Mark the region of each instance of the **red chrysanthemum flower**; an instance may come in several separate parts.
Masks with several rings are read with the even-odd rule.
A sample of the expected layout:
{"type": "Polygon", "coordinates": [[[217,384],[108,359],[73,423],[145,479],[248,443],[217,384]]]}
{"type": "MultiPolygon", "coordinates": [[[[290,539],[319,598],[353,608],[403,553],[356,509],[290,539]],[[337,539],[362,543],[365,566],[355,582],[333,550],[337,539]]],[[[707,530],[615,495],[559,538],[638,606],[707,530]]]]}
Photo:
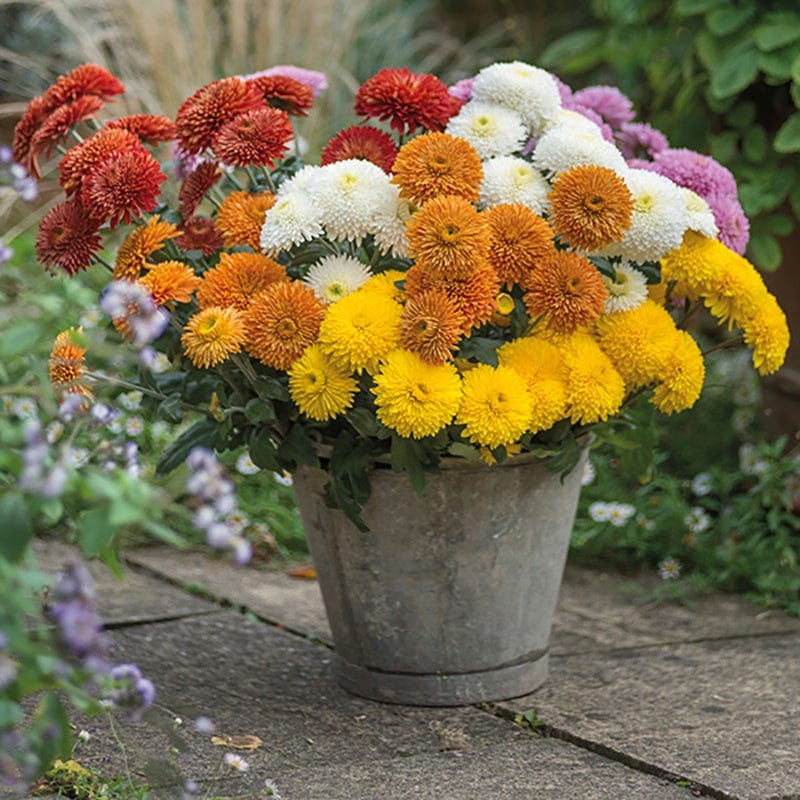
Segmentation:
{"type": "Polygon", "coordinates": [[[193,250],[200,250],[204,256],[208,256],[221,249],[224,245],[223,239],[217,230],[212,219],[196,216],[186,221],[179,227],[180,235],[174,239],[175,245],[185,252],[193,250]]]}
{"type": "Polygon", "coordinates": [[[93,173],[106,159],[123,152],[135,151],[146,152],[137,136],[131,132],[120,129],[109,129],[104,128],[67,151],[59,163],[59,181],[69,198],[77,194],[85,206],[91,204],[88,189],[93,173]]]}
{"type": "Polygon", "coordinates": [[[126,224],[143,213],[153,211],[160,192],[161,183],[166,180],[166,175],[161,171],[160,164],[151,153],[143,149],[127,151],[115,154],[104,160],[92,173],[87,189],[90,200],[89,208],[92,214],[107,219],[112,229],[122,222],[126,224]]]}
{"type": "Polygon", "coordinates": [[[105,129],[122,129],[132,132],[142,140],[152,143],[171,141],[177,138],[177,134],[174,122],[168,117],[161,115],[143,113],[124,116],[110,121],[105,124],[105,129]]]}
{"type": "Polygon", "coordinates": [[[255,85],[266,102],[271,106],[296,116],[305,116],[312,107],[314,99],[313,91],[311,87],[287,76],[281,75],[262,75],[248,80],[247,83],[255,85]]]}
{"type": "Polygon", "coordinates": [[[369,161],[375,164],[385,172],[390,173],[397,155],[398,149],[391,136],[385,132],[368,125],[355,125],[342,130],[328,142],[321,154],[321,166],[339,161],[351,159],[360,159],[369,161]]]}
{"type": "Polygon", "coordinates": [[[40,176],[38,158],[43,155],[45,159],[49,159],[56,145],[67,136],[72,128],[80,122],[93,118],[98,110],[104,105],[103,100],[93,95],[85,95],[72,102],[60,106],[47,116],[31,139],[25,166],[32,175],[40,176]]]}
{"type": "Polygon", "coordinates": [[[54,268],[59,268],[71,276],[90,265],[94,256],[102,247],[101,239],[98,234],[99,222],[90,215],[86,211],[77,201],[71,200],[57,205],[43,218],[39,225],[35,245],[35,251],[38,259],[50,272],[54,272],[54,268]]]}
{"type": "Polygon", "coordinates": [[[84,95],[92,95],[107,100],[124,92],[125,88],[121,81],[106,69],[95,64],[87,63],[77,67],[67,74],[59,77],[56,82],[45,91],[43,97],[48,109],[52,110],[66,103],[72,102],[84,95]]]}
{"type": "Polygon", "coordinates": [[[178,196],[178,209],[183,218],[187,220],[194,216],[200,203],[208,190],[213,186],[222,175],[222,171],[216,161],[202,161],[186,178],[181,185],[178,196]]]}
{"type": "Polygon", "coordinates": [[[23,115],[15,126],[12,147],[13,158],[17,163],[27,164],[32,139],[49,113],[43,97],[39,96],[30,101],[23,115]]]}
{"type": "Polygon", "coordinates": [[[210,146],[218,131],[227,123],[238,115],[265,106],[265,102],[261,93],[255,84],[233,77],[216,80],[199,89],[182,103],[178,110],[175,122],[179,145],[188,154],[196,154],[210,146]]]}
{"type": "Polygon", "coordinates": [[[437,131],[443,130],[449,120],[460,108],[461,102],[449,94],[447,86],[434,75],[413,73],[405,68],[384,68],[360,86],[355,97],[355,112],[361,116],[390,122],[390,126],[401,134],[414,132],[418,128],[437,131]]]}
{"type": "Polygon", "coordinates": [[[294,134],[291,122],[286,112],[275,108],[268,107],[247,112],[238,116],[221,128],[213,140],[212,148],[216,156],[226,164],[241,167],[252,165],[264,165],[271,168],[276,160],[285,153],[294,134]]]}

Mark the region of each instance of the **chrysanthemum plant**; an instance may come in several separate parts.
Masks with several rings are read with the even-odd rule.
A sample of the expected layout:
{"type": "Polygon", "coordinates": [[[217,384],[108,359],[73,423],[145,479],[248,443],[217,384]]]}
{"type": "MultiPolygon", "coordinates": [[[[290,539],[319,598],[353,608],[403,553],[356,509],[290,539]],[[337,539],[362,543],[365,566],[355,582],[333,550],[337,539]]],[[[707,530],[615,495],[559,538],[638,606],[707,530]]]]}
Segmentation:
{"type": "MultiPolygon", "coordinates": [[[[567,109],[568,87],[535,65],[496,63],[450,88],[431,75],[386,68],[358,88],[354,105],[361,122],[333,136],[316,165],[304,164],[292,118],[306,114],[325,82],[321,75],[289,67],[219,80],[199,89],[181,105],[174,120],[139,114],[103,122],[105,103],[124,89],[114,77],[94,65],[78,67],[33,101],[15,131],[14,157],[36,175],[40,160],[63,151],[57,170],[66,198],[40,224],[36,252],[46,268],[72,275],[99,261],[104,234],[119,242],[101,302],[121,336],[140,346],[149,342],[171,360],[172,370],[154,375],[144,362],[137,380],[168,418],[188,402],[203,416],[165,451],[158,468],[169,471],[197,444],[219,449],[248,447],[254,463],[267,470],[292,470],[302,462],[329,470],[328,499],[356,521],[369,495],[371,469],[405,470],[418,491],[443,457],[499,462],[525,451],[548,458],[553,469],[564,472],[576,463],[587,433],[636,439],[636,426],[626,411],[633,397],[644,394],[663,413],[692,407],[704,382],[704,355],[686,324],[703,307],[733,331],[724,342],[745,341],[762,375],[780,367],[790,340],[785,317],[750,262],[720,239],[714,212],[704,196],[681,185],[680,176],[691,173],[736,202],[736,184],[729,172],[707,156],[691,153],[674,181],[654,168],[656,143],[613,90],[600,109],[567,109]],[[169,164],[155,156],[170,144],[169,164]],[[164,190],[169,170],[178,191],[164,190]]],[[[89,395],[79,331],[63,334],[52,351],[51,372],[57,392],[89,395]]]]}

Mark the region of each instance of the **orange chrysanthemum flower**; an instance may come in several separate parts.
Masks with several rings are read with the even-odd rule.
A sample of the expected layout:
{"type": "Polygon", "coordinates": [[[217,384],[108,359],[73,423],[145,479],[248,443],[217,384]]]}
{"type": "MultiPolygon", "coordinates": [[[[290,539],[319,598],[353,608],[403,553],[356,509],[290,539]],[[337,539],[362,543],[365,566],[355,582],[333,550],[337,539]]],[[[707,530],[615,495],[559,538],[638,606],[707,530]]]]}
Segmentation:
{"type": "Polygon", "coordinates": [[[579,250],[590,251],[605,247],[621,238],[631,224],[633,207],[633,198],[625,182],[614,170],[597,165],[589,164],[574,167],[558,175],[548,195],[550,210],[550,221],[557,234],[567,239],[572,247],[579,250]]]}
{"type": "Polygon", "coordinates": [[[525,285],[526,292],[523,298],[527,309],[533,319],[541,318],[545,326],[559,333],[570,333],[581,327],[589,324],[603,313],[608,292],[597,269],[587,260],[575,253],[564,251],[557,251],[535,268],[525,285]]]}
{"type": "Polygon", "coordinates": [[[311,87],[285,75],[263,75],[249,78],[247,82],[257,87],[263,98],[270,106],[295,116],[306,116],[313,105],[314,95],[311,87]]]}
{"type": "Polygon", "coordinates": [[[57,267],[71,276],[90,265],[95,254],[101,250],[102,242],[98,234],[99,222],[88,214],[77,201],[70,200],[56,206],[40,221],[35,244],[35,252],[40,262],[50,271],[57,267]]]}
{"type": "Polygon", "coordinates": [[[412,73],[406,67],[398,69],[394,68],[384,68],[361,85],[356,93],[355,108],[356,115],[388,121],[391,127],[402,135],[419,129],[442,131],[449,120],[460,108],[461,102],[450,95],[446,85],[433,75],[412,73]]]}
{"type": "MultiPolygon", "coordinates": [[[[77,393],[90,398],[93,394],[83,381],[85,374],[84,366],[86,349],[74,341],[75,328],[71,328],[58,334],[55,339],[48,362],[49,381],[59,401],[66,393],[77,393]]],[[[77,333],[82,332],[79,327],[77,333]]]]}
{"type": "Polygon", "coordinates": [[[147,288],[159,306],[191,302],[193,293],[201,282],[201,277],[195,274],[191,267],[179,261],[165,261],[154,266],[139,282],[147,288]]]}
{"type": "Polygon", "coordinates": [[[465,279],[438,279],[416,265],[410,268],[406,274],[406,282],[405,287],[408,300],[430,290],[443,290],[458,308],[463,317],[462,333],[468,335],[472,327],[476,327],[490,320],[497,309],[497,296],[500,286],[499,278],[488,262],[484,262],[465,279]]]}
{"type": "Polygon", "coordinates": [[[409,252],[419,266],[438,278],[466,278],[486,260],[490,242],[488,225],[483,217],[471,203],[462,197],[445,195],[428,201],[407,223],[409,252]]]}
{"type": "Polygon", "coordinates": [[[177,138],[177,134],[174,122],[168,117],[161,115],[141,113],[120,117],[105,123],[105,129],[123,129],[132,132],[142,140],[153,143],[171,141],[177,138]]]}
{"type": "Polygon", "coordinates": [[[215,184],[223,173],[216,161],[202,161],[197,166],[183,181],[179,190],[178,199],[178,209],[182,217],[187,220],[194,216],[201,201],[210,188],[215,184]]]}
{"type": "Polygon", "coordinates": [[[227,196],[219,208],[215,221],[216,227],[222,236],[225,247],[248,246],[257,251],[260,251],[260,235],[266,213],[275,203],[275,195],[269,192],[251,194],[245,191],[234,191],[227,196]]]}
{"type": "Polygon", "coordinates": [[[181,340],[185,353],[195,366],[206,369],[224,361],[232,354],[240,352],[245,340],[245,325],[241,313],[237,309],[212,307],[200,311],[189,319],[184,329],[181,340]]]}
{"type": "Polygon", "coordinates": [[[179,228],[180,234],[175,240],[175,245],[185,252],[198,250],[205,256],[211,255],[223,247],[223,239],[218,232],[212,219],[204,217],[195,216],[181,224],[179,228]]]}
{"type": "Polygon", "coordinates": [[[483,169],[480,157],[473,147],[463,139],[444,133],[437,132],[416,137],[404,145],[397,155],[392,168],[394,173],[393,182],[399,185],[401,195],[418,204],[442,195],[457,195],[473,202],[478,202],[483,175],[483,169]]]}
{"type": "Polygon", "coordinates": [[[104,128],[68,150],[59,162],[59,181],[68,197],[78,195],[84,205],[88,207],[91,202],[90,192],[91,180],[95,172],[105,160],[121,153],[130,152],[147,153],[137,135],[122,129],[111,129],[104,128]]]}
{"type": "Polygon", "coordinates": [[[212,145],[215,154],[226,164],[241,167],[252,165],[263,165],[272,168],[276,159],[282,157],[294,135],[292,124],[285,111],[269,107],[249,111],[239,115],[222,127],[215,136],[212,145]]]}
{"type": "Polygon", "coordinates": [[[316,341],[321,323],[325,315],[325,307],[311,288],[299,281],[274,283],[252,300],[245,314],[247,337],[246,348],[251,355],[263,363],[281,370],[288,370],[294,361],[299,358],[307,347],[316,341]]]}
{"type": "Polygon", "coordinates": [[[239,252],[235,253],[222,253],[218,264],[204,273],[196,295],[201,309],[212,306],[233,307],[243,310],[247,309],[254,297],[272,284],[278,282],[287,282],[289,278],[284,267],[265,255],[257,253],[239,252]]]}
{"type": "Polygon", "coordinates": [[[434,364],[442,364],[450,358],[461,337],[464,324],[464,317],[456,302],[450,298],[444,289],[430,289],[420,293],[406,302],[401,320],[400,335],[400,343],[402,347],[417,354],[423,361],[434,364]]]}
{"type": "Polygon", "coordinates": [[[490,229],[490,244],[488,254],[489,263],[494,267],[505,286],[511,288],[516,284],[523,284],[536,266],[540,262],[556,252],[553,240],[553,231],[548,222],[529,208],[518,204],[502,204],[487,209],[482,213],[490,229]]]}
{"type": "Polygon", "coordinates": [[[398,150],[391,136],[385,132],[368,125],[355,125],[342,130],[328,142],[321,154],[321,166],[339,161],[353,159],[360,159],[369,161],[377,165],[386,173],[391,172],[398,150]]]}
{"type": "Polygon", "coordinates": [[[31,139],[26,164],[31,174],[39,176],[40,172],[38,161],[40,155],[49,160],[56,145],[67,137],[72,128],[81,122],[95,117],[96,113],[104,104],[101,98],[91,95],[86,95],[57,108],[47,116],[31,139]]]}
{"type": "Polygon", "coordinates": [[[218,131],[227,123],[240,114],[265,106],[265,101],[257,86],[235,77],[229,77],[214,81],[200,88],[182,103],[177,112],[175,123],[180,147],[189,154],[197,154],[210,146],[218,131]]]}
{"type": "Polygon", "coordinates": [[[103,161],[93,172],[87,187],[87,192],[90,202],[88,206],[92,214],[107,219],[112,228],[123,222],[127,224],[144,212],[154,211],[160,191],[160,187],[167,177],[162,171],[159,163],[152,154],[142,149],[116,153],[103,161]]]}
{"type": "Polygon", "coordinates": [[[112,276],[113,280],[137,280],[142,270],[153,265],[147,262],[148,257],[164,247],[165,243],[179,234],[177,227],[173,224],[154,216],[149,218],[145,224],[136,227],[129,233],[118,249],[112,276]]]}

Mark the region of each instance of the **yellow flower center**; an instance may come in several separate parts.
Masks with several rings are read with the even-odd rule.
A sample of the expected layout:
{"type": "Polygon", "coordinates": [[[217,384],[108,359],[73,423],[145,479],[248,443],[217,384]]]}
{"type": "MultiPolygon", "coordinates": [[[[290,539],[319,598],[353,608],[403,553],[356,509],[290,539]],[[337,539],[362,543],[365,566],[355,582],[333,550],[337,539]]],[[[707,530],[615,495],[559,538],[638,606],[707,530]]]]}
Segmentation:
{"type": "Polygon", "coordinates": [[[283,317],[277,324],[275,330],[276,334],[279,338],[288,339],[293,337],[298,330],[297,322],[290,317],[283,317]]]}
{"type": "Polygon", "coordinates": [[[210,316],[199,325],[198,324],[197,333],[202,336],[208,336],[213,333],[219,322],[219,318],[215,316],[210,316]]]}
{"type": "Polygon", "coordinates": [[[650,211],[654,205],[654,200],[653,195],[645,194],[636,198],[634,202],[634,208],[637,212],[646,213],[650,211]]]}
{"type": "Polygon", "coordinates": [[[411,390],[411,397],[418,402],[423,402],[428,399],[430,392],[426,385],[422,383],[416,383],[411,390]]]}

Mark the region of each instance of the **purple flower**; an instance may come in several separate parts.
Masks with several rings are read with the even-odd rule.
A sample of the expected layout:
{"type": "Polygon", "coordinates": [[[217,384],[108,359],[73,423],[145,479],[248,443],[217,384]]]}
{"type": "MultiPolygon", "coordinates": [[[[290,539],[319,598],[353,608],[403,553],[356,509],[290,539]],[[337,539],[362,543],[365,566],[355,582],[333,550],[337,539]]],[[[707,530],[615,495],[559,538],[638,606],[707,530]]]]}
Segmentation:
{"type": "Polygon", "coordinates": [[[711,194],[736,196],[737,188],[735,179],[732,173],[713,158],[685,148],[666,148],[655,154],[651,169],[668,178],[678,185],[690,189],[708,201],[711,194]]]}
{"type": "Polygon", "coordinates": [[[12,162],[13,158],[13,151],[9,146],[5,145],[0,145],[0,164],[6,164],[12,162]]]}
{"type": "Polygon", "coordinates": [[[602,85],[583,88],[572,95],[572,102],[592,110],[601,116],[606,123],[616,130],[624,124],[632,121],[635,115],[631,101],[617,87],[602,85]]]}
{"type": "Polygon", "coordinates": [[[471,100],[474,81],[474,78],[471,77],[460,80],[448,88],[448,93],[452,96],[464,102],[471,100]]]}
{"type": "Polygon", "coordinates": [[[562,104],[565,106],[573,96],[573,92],[570,86],[563,81],[557,76],[551,73],[559,92],[562,104]]]}
{"type": "Polygon", "coordinates": [[[102,622],[90,605],[84,600],[76,599],[65,602],[54,603],[51,608],[51,612],[57,623],[60,637],[62,641],[76,657],[83,658],[94,651],[103,651],[106,646],[106,641],[102,634],[102,622]]]}
{"type": "Polygon", "coordinates": [[[744,255],[749,239],[749,222],[735,194],[719,193],[713,193],[705,198],[711,209],[719,230],[718,239],[737,254],[744,255]]]}
{"type": "MultiPolygon", "coordinates": [[[[624,157],[628,160],[630,165],[634,166],[631,162],[635,159],[652,160],[656,154],[668,148],[669,144],[667,137],[659,131],[646,123],[629,122],[622,125],[617,135],[617,144],[624,157]]],[[[637,161],[635,168],[640,168],[637,161]]]]}
{"type": "Polygon", "coordinates": [[[169,314],[163,309],[159,308],[149,291],[143,286],[133,281],[111,281],[101,294],[99,306],[111,319],[122,319],[131,332],[134,344],[145,345],[157,339],[163,332],[169,323],[169,314]]]}
{"type": "Polygon", "coordinates": [[[144,709],[150,706],[155,701],[156,691],[154,685],[148,678],[142,676],[141,672],[135,664],[125,663],[114,666],[111,670],[110,677],[116,684],[107,697],[118,707],[127,709],[134,718],[138,717],[144,709]]]}
{"type": "Polygon", "coordinates": [[[96,597],[94,581],[87,567],[80,561],[74,558],[66,563],[53,590],[53,598],[60,603],[78,599],[93,602],[96,597]]]}
{"type": "Polygon", "coordinates": [[[0,265],[7,263],[13,255],[13,249],[8,245],[0,240],[0,265]]]}
{"type": "Polygon", "coordinates": [[[247,80],[259,77],[274,75],[278,75],[290,78],[311,88],[315,98],[328,88],[328,82],[325,74],[321,72],[290,65],[279,65],[258,72],[243,76],[240,76],[242,80],[247,80]]]}

